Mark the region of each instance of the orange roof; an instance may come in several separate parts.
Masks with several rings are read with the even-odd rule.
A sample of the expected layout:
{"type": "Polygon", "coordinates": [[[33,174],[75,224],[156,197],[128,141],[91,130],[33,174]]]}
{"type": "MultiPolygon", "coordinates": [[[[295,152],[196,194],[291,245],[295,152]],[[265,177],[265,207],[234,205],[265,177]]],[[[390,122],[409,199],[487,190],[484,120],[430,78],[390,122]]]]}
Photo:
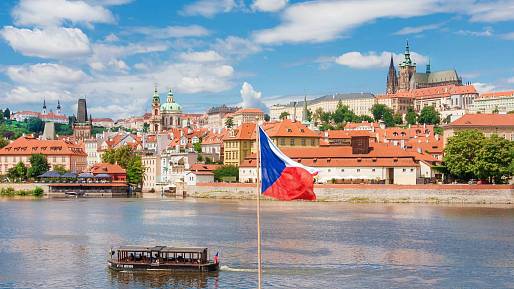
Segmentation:
{"type": "Polygon", "coordinates": [[[395,94],[387,95],[387,97],[409,97],[418,99],[431,98],[447,97],[452,95],[465,94],[478,94],[474,86],[472,85],[466,85],[462,86],[456,85],[445,85],[441,86],[422,88],[410,90],[406,90],[400,91],[395,94]]]}
{"type": "Polygon", "coordinates": [[[92,122],[112,122],[114,121],[110,118],[94,118],[93,117],[92,122]]]}
{"type": "Polygon", "coordinates": [[[255,113],[264,114],[264,113],[261,109],[255,108],[242,108],[233,113],[233,115],[236,115],[244,113],[255,113]]]}
{"type": "Polygon", "coordinates": [[[64,140],[42,140],[36,139],[32,137],[20,137],[12,142],[8,145],[0,150],[0,155],[23,155],[42,154],[46,155],[87,156],[87,154],[85,153],[83,145],[81,145],[64,140]]]}
{"type": "Polygon", "coordinates": [[[319,138],[319,135],[300,122],[296,121],[293,121],[289,119],[284,120],[279,122],[265,123],[263,126],[264,131],[268,134],[269,137],[306,137],[319,138]]]}
{"type": "Polygon", "coordinates": [[[481,126],[479,127],[504,126],[514,126],[514,114],[466,114],[461,117],[448,125],[450,127],[459,126],[470,127],[481,126]]]}
{"type": "Polygon", "coordinates": [[[377,128],[380,126],[378,122],[372,122],[372,123],[365,121],[361,122],[353,122],[347,123],[344,127],[345,130],[349,130],[361,127],[373,127],[377,128]]]}
{"type": "Polygon", "coordinates": [[[191,164],[190,170],[196,172],[207,172],[207,171],[211,172],[214,170],[218,169],[220,166],[221,165],[211,164],[193,164],[192,166],[191,164]]]}
{"type": "Polygon", "coordinates": [[[65,120],[69,119],[64,115],[60,114],[57,114],[53,112],[49,112],[46,114],[41,114],[38,116],[42,119],[60,119],[65,120]]]}
{"type": "Polygon", "coordinates": [[[103,163],[98,163],[91,167],[90,172],[94,174],[125,174],[126,172],[127,171],[117,164],[103,163]]]}
{"type": "Polygon", "coordinates": [[[322,132],[320,136],[325,137],[329,139],[349,139],[353,136],[367,136],[371,138],[375,138],[374,134],[370,131],[362,130],[327,130],[329,131],[322,132]]]}
{"type": "Polygon", "coordinates": [[[492,92],[485,93],[481,93],[478,99],[489,98],[497,98],[506,97],[510,97],[514,96],[514,90],[509,90],[511,91],[492,92]]]}
{"type": "Polygon", "coordinates": [[[224,140],[251,140],[255,139],[255,135],[256,125],[255,123],[243,123],[231,133],[232,132],[228,132],[223,139],[224,140]],[[232,134],[233,136],[230,135],[232,134]]]}

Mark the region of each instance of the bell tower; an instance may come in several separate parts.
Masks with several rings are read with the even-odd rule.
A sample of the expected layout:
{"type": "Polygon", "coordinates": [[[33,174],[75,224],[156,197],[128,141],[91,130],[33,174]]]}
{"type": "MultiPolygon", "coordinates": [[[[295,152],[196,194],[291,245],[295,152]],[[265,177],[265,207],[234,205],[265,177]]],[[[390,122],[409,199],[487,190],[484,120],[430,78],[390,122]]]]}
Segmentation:
{"type": "Polygon", "coordinates": [[[404,58],[403,62],[399,64],[399,74],[398,89],[401,90],[409,90],[410,88],[410,83],[411,79],[414,75],[416,72],[416,63],[411,60],[410,55],[410,49],[408,41],[407,40],[404,54],[404,58]]]}
{"type": "Polygon", "coordinates": [[[157,91],[157,86],[156,84],[154,91],[154,93],[152,99],[152,115],[150,121],[150,131],[154,133],[157,133],[161,131],[161,125],[160,104],[160,99],[159,95],[157,91]]]}

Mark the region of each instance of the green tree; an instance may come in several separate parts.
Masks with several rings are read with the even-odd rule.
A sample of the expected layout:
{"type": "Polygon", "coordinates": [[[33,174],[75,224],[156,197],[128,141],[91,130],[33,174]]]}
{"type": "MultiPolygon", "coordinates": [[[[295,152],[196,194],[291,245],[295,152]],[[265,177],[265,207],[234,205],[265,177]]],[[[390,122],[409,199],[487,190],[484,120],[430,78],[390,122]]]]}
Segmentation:
{"type": "Polygon", "coordinates": [[[307,115],[306,117],[307,121],[312,122],[313,118],[313,114],[312,110],[308,109],[307,110],[307,115]]]}
{"type": "Polygon", "coordinates": [[[494,110],[491,112],[494,114],[498,114],[499,112],[498,106],[496,106],[494,110]]]}
{"type": "Polygon", "coordinates": [[[281,113],[279,117],[280,120],[283,120],[289,117],[290,115],[289,113],[284,111],[284,112],[281,113]]]}
{"type": "Polygon", "coordinates": [[[443,161],[450,174],[460,179],[467,180],[474,178],[476,178],[476,168],[475,168],[477,156],[482,148],[485,138],[483,134],[477,130],[464,130],[449,138],[446,146],[444,150],[444,154],[443,161]]]}
{"type": "Polygon", "coordinates": [[[29,157],[29,161],[31,165],[29,169],[28,170],[28,176],[33,178],[38,176],[50,170],[50,166],[48,163],[46,156],[42,154],[32,154],[30,158],[29,157]]]}
{"type": "Polygon", "coordinates": [[[335,124],[342,124],[346,122],[351,122],[356,121],[357,117],[354,112],[350,110],[348,106],[342,105],[341,101],[338,102],[337,108],[331,116],[334,121],[335,124]]]}
{"type": "Polygon", "coordinates": [[[27,128],[30,132],[35,133],[39,133],[43,132],[44,127],[44,123],[41,119],[34,117],[30,117],[32,118],[27,119],[27,128]]]}
{"type": "Polygon", "coordinates": [[[383,112],[382,119],[387,128],[388,127],[392,127],[396,124],[395,123],[394,117],[392,111],[393,110],[387,109],[383,112]]]}
{"type": "Polygon", "coordinates": [[[131,184],[137,186],[141,186],[143,181],[144,175],[144,168],[142,164],[142,160],[140,155],[136,155],[134,156],[133,156],[126,169],[127,175],[127,181],[131,184]]]}
{"type": "Polygon", "coordinates": [[[371,110],[374,120],[378,122],[379,121],[383,119],[383,116],[385,112],[389,110],[389,109],[386,105],[382,104],[374,104],[371,109],[371,110]]]}
{"type": "Polygon", "coordinates": [[[5,138],[0,136],[0,148],[2,148],[8,145],[9,143],[9,141],[5,138]]]}
{"type": "Polygon", "coordinates": [[[198,143],[194,143],[193,146],[194,150],[198,153],[202,153],[201,142],[196,142],[198,143]]]}
{"type": "Polygon", "coordinates": [[[222,181],[226,178],[231,178],[235,177],[237,182],[239,175],[239,171],[238,167],[231,165],[225,165],[218,168],[213,171],[214,177],[216,181],[222,181]]]}
{"type": "Polygon", "coordinates": [[[3,123],[4,121],[3,109],[2,111],[0,108],[0,123],[3,123]]]}
{"type": "Polygon", "coordinates": [[[321,115],[320,119],[323,124],[329,124],[331,119],[332,119],[332,114],[328,112],[323,112],[321,115]]]}
{"type": "Polygon", "coordinates": [[[513,174],[512,173],[509,166],[511,165],[513,160],[512,156],[512,152],[514,148],[514,142],[505,139],[494,134],[490,137],[485,139],[481,147],[477,152],[474,168],[474,172],[477,177],[481,179],[486,179],[490,182],[501,183],[513,174]]]}
{"type": "Polygon", "coordinates": [[[225,126],[228,128],[232,128],[234,126],[234,122],[232,117],[228,117],[225,121],[225,126]]]}
{"type": "Polygon", "coordinates": [[[269,122],[270,120],[271,119],[269,114],[264,114],[264,121],[269,122]]]}
{"type": "Polygon", "coordinates": [[[53,167],[53,171],[59,172],[59,173],[63,174],[69,171],[62,165],[54,165],[53,167]]]}
{"type": "Polygon", "coordinates": [[[24,163],[20,161],[13,167],[8,170],[7,175],[10,179],[15,180],[25,180],[27,176],[27,168],[24,164],[24,163]]]}
{"type": "Polygon", "coordinates": [[[399,125],[403,124],[403,119],[401,114],[397,113],[393,115],[393,121],[395,125],[399,125]]]}
{"type": "Polygon", "coordinates": [[[417,114],[412,107],[409,107],[408,109],[405,117],[407,124],[412,125],[416,124],[416,123],[418,116],[417,114]]]}
{"type": "Polygon", "coordinates": [[[149,132],[150,124],[145,122],[143,125],[143,132],[147,133],[149,132]]]}
{"type": "Polygon", "coordinates": [[[5,119],[9,120],[11,115],[10,109],[8,108],[7,108],[3,111],[3,115],[5,119]]]}
{"type": "Polygon", "coordinates": [[[323,115],[323,109],[320,107],[318,107],[314,112],[312,118],[313,116],[313,120],[316,124],[321,120],[321,116],[323,115]]]}
{"type": "Polygon", "coordinates": [[[197,160],[198,162],[202,162],[204,159],[202,155],[200,154],[197,155],[197,160]]]}
{"type": "Polygon", "coordinates": [[[438,112],[436,110],[434,106],[425,106],[420,112],[418,119],[418,123],[423,124],[439,124],[440,122],[440,116],[438,112]]]}
{"type": "Polygon", "coordinates": [[[374,121],[374,120],[371,116],[365,115],[362,115],[358,116],[356,121],[361,122],[365,121],[370,123],[374,121]]]}
{"type": "Polygon", "coordinates": [[[205,159],[205,164],[212,164],[213,162],[211,158],[206,156],[205,159]]]}

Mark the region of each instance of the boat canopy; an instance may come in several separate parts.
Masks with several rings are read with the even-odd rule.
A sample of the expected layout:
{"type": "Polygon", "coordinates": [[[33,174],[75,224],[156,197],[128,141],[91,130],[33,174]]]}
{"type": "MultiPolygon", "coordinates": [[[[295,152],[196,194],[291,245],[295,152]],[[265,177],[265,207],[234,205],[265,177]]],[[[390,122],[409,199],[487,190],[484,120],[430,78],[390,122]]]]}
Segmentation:
{"type": "Polygon", "coordinates": [[[61,177],[61,174],[59,172],[55,171],[48,171],[44,173],[38,176],[38,177],[43,178],[57,178],[61,177]]]}
{"type": "Polygon", "coordinates": [[[128,245],[130,246],[122,246],[117,249],[118,251],[133,252],[153,252],[174,253],[203,253],[207,251],[207,248],[203,247],[178,247],[156,246],[132,246],[128,245]]]}

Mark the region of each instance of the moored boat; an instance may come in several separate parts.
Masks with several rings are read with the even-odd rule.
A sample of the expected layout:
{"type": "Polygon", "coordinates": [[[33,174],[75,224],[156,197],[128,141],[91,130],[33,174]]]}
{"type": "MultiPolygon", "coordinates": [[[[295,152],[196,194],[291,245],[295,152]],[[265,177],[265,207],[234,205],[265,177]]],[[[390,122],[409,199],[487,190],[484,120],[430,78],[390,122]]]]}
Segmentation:
{"type": "Polygon", "coordinates": [[[150,247],[142,246],[123,246],[110,251],[110,257],[108,260],[108,265],[110,269],[120,271],[178,271],[201,272],[211,272],[219,270],[219,263],[216,255],[213,261],[208,259],[208,249],[201,247],[179,247],[157,246],[150,247]]]}

